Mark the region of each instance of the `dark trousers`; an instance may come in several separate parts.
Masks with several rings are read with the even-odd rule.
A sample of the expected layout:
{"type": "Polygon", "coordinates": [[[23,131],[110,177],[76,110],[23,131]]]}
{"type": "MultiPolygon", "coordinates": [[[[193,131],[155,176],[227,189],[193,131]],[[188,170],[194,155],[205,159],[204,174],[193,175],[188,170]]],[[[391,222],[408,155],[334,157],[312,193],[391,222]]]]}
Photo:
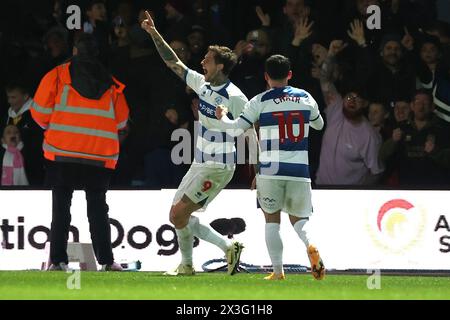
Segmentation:
{"type": "Polygon", "coordinates": [[[81,164],[60,162],[49,162],[47,167],[46,184],[52,188],[52,218],[50,238],[50,259],[53,264],[57,264],[61,262],[68,263],[67,249],[67,245],[71,216],[70,210],[73,191],[76,189],[84,190],[86,194],[87,206],[87,212],[93,249],[99,264],[112,264],[114,260],[112,251],[111,238],[111,232],[108,213],[109,209],[106,200],[106,194],[108,187],[112,170],[98,167],[81,164]]]}
{"type": "Polygon", "coordinates": [[[181,181],[185,173],[183,165],[174,165],[171,159],[171,149],[158,148],[148,153],[144,157],[145,183],[145,187],[150,189],[177,188],[181,181]]]}

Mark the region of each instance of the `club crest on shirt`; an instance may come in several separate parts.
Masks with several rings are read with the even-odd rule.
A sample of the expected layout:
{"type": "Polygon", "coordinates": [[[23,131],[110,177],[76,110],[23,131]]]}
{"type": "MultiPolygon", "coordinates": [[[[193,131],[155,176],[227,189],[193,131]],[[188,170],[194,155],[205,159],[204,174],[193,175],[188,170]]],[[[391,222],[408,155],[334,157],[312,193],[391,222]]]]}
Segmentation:
{"type": "Polygon", "coordinates": [[[219,105],[223,102],[223,98],[219,96],[215,98],[215,101],[217,105],[219,105]]]}

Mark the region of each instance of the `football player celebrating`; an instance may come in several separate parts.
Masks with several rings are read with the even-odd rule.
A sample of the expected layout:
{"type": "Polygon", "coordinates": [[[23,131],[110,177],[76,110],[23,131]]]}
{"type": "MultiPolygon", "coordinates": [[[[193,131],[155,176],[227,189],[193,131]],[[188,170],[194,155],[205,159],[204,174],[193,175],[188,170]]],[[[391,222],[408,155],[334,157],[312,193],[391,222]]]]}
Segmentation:
{"type": "Polygon", "coordinates": [[[216,46],[210,46],[206,55],[201,63],[204,71],[203,75],[196,72],[186,67],[158,32],[150,14],[146,11],[146,18],[142,23],[142,28],[148,32],[152,38],[161,57],[169,68],[174,72],[193,90],[198,94],[200,102],[199,109],[199,134],[196,145],[195,159],[189,170],[182,180],[173,201],[172,207],[170,211],[170,221],[174,224],[182,257],[181,263],[174,271],[166,272],[166,275],[191,275],[195,273],[192,256],[194,236],[216,245],[223,250],[226,255],[228,263],[228,272],[231,276],[236,272],[243,247],[241,243],[235,242],[229,243],[206,225],[200,224],[199,219],[191,214],[201,209],[205,209],[208,205],[229,182],[234,175],[236,150],[233,137],[228,136],[216,126],[220,121],[215,118],[215,107],[220,104],[225,106],[229,111],[230,117],[238,117],[248,100],[238,87],[231,83],[228,77],[237,60],[233,51],[226,47],[216,46]]]}
{"type": "Polygon", "coordinates": [[[282,261],[283,245],[280,235],[280,215],[281,211],[287,212],[294,229],[307,248],[307,252],[311,265],[311,272],[315,279],[323,279],[325,272],[325,268],[317,249],[310,241],[306,226],[312,212],[311,185],[308,163],[308,139],[309,127],[319,130],[323,129],[324,122],[320,114],[317,103],[309,93],[303,90],[288,86],[288,81],[292,76],[289,59],[280,55],[273,55],[266,60],[265,67],[265,78],[271,89],[256,96],[247,104],[239,118],[233,121],[229,119],[221,107],[216,108],[216,117],[221,120],[220,127],[231,134],[238,129],[245,130],[251,127],[255,122],[259,122],[261,152],[259,158],[259,170],[256,180],[257,193],[258,201],[264,213],[266,222],[265,229],[265,238],[268,251],[273,267],[273,273],[264,279],[271,280],[285,280],[282,261]]]}

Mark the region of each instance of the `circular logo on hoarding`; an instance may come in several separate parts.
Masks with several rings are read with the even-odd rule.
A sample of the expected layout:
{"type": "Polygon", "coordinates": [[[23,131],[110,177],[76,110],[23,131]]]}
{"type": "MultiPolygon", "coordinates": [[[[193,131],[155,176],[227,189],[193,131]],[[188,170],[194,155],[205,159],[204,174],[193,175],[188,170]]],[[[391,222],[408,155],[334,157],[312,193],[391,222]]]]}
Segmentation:
{"type": "Polygon", "coordinates": [[[382,248],[394,253],[400,254],[412,248],[422,239],[425,223],[425,211],[408,201],[403,199],[394,199],[383,204],[379,209],[376,216],[376,220],[372,218],[369,224],[371,227],[369,228],[371,236],[375,243],[382,248]]]}

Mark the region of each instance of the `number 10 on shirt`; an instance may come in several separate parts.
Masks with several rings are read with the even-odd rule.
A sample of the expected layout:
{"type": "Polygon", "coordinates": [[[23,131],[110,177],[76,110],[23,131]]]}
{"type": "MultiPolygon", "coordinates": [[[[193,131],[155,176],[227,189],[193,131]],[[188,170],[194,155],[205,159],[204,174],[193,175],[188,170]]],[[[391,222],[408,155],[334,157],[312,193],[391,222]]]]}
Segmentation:
{"type": "Polygon", "coordinates": [[[302,113],[298,111],[292,111],[287,113],[281,112],[273,112],[272,115],[273,117],[277,118],[278,122],[279,130],[279,136],[280,144],[285,143],[286,139],[286,132],[287,134],[287,139],[292,143],[297,143],[301,141],[304,137],[304,117],[302,113]],[[298,135],[294,135],[293,124],[295,119],[298,119],[299,131],[298,135]]]}

